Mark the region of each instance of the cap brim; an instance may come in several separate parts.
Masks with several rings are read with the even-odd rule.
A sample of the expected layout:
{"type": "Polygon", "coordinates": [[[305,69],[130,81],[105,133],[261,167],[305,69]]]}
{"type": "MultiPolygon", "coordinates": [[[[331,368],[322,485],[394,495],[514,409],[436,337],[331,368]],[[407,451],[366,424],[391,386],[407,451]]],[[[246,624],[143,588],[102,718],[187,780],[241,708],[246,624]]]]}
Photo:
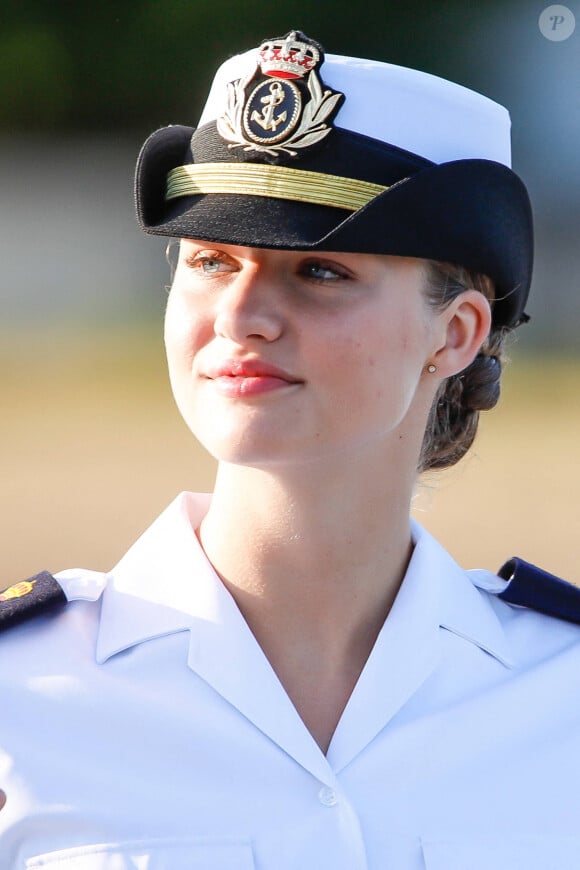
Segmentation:
{"type": "MultiPolygon", "coordinates": [[[[340,208],[269,197],[232,193],[189,195],[169,201],[165,199],[167,174],[173,168],[194,160],[189,149],[193,128],[174,126],[155,132],[144,145],[137,165],[136,196],[138,219],[146,233],[200,239],[225,244],[280,249],[341,251],[406,256],[456,263],[472,271],[486,274],[495,282],[497,299],[494,308],[495,325],[514,326],[521,319],[530,286],[533,254],[531,210],[526,188],[512,169],[493,161],[478,159],[459,160],[438,165],[420,160],[404,168],[406,153],[393,148],[392,162],[397,164],[389,176],[401,178],[401,171],[412,172],[351,214],[340,208]]],[[[361,136],[361,160],[368,165],[367,152],[369,139],[361,136]]],[[[382,142],[381,160],[389,161],[382,142]]],[[[354,166],[351,153],[346,163],[354,166]]]]}

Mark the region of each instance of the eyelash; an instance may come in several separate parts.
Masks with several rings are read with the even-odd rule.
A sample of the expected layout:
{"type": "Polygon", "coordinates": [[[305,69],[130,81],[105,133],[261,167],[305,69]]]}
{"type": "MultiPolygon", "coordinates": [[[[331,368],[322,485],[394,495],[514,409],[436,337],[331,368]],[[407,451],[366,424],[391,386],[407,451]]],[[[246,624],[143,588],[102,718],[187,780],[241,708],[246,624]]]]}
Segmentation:
{"type": "Polygon", "coordinates": [[[351,277],[349,273],[335,264],[329,263],[319,260],[311,260],[301,266],[300,272],[313,281],[317,283],[328,283],[337,282],[341,280],[347,280],[351,277]],[[332,273],[334,277],[318,277],[312,274],[310,270],[316,269],[332,273]]]}
{"type": "MultiPolygon", "coordinates": [[[[300,264],[297,273],[303,276],[314,283],[327,285],[352,278],[348,271],[337,264],[316,259],[312,259],[300,264]],[[314,269],[331,273],[331,277],[317,276],[313,274],[314,269]]],[[[232,265],[231,272],[237,271],[235,265],[228,256],[219,251],[199,251],[186,258],[185,262],[188,268],[202,272],[206,275],[214,275],[219,273],[219,264],[232,265]],[[206,271],[204,267],[211,263],[215,263],[218,267],[215,271],[206,271]]]]}
{"type": "MultiPolygon", "coordinates": [[[[228,258],[219,252],[207,251],[202,251],[191,255],[186,258],[185,262],[188,268],[205,272],[204,266],[208,265],[209,263],[222,264],[228,264],[230,258],[228,258]]],[[[207,272],[204,274],[216,274],[211,272],[207,272]]]]}

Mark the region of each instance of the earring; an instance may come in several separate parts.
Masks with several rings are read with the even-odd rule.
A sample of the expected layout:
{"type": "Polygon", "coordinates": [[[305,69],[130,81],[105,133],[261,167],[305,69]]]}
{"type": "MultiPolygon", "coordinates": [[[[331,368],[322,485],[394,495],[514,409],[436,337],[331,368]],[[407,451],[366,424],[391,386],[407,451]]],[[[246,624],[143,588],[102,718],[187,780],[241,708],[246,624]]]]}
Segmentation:
{"type": "Polygon", "coordinates": [[[431,364],[429,366],[428,364],[427,371],[430,373],[435,373],[436,371],[437,370],[435,365],[431,364]]]}

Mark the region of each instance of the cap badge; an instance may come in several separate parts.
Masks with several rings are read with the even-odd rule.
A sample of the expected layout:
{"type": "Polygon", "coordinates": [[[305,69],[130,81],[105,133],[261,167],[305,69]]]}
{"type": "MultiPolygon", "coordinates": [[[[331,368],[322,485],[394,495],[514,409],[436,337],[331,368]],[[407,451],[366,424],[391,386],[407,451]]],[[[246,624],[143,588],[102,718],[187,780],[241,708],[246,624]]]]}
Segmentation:
{"type": "Polygon", "coordinates": [[[298,149],[306,148],[323,140],[332,130],[331,121],[344,98],[343,94],[324,88],[316,70],[323,62],[322,48],[300,32],[292,31],[284,37],[266,41],[259,47],[257,61],[243,78],[228,84],[228,99],[226,112],[217,122],[218,134],[229,143],[229,148],[243,147],[244,151],[258,151],[278,157],[282,152],[295,157],[298,149]]]}

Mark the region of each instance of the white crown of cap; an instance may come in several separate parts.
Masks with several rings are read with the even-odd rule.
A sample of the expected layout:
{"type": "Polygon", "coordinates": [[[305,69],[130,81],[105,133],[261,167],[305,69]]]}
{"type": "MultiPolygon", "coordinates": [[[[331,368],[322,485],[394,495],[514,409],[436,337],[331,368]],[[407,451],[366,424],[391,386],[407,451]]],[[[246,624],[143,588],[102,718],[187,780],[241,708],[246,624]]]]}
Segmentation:
{"type": "MultiPolygon", "coordinates": [[[[335,55],[326,55],[320,72],[323,82],[335,90],[342,92],[346,98],[335,119],[336,126],[383,141],[425,158],[437,164],[462,159],[489,159],[511,167],[510,116],[506,109],[483,95],[433,75],[407,68],[381,62],[335,55]]],[[[217,120],[225,113],[227,102],[227,84],[244,76],[252,64],[257,64],[258,50],[254,49],[229,59],[218,69],[198,126],[217,120]]]]}

